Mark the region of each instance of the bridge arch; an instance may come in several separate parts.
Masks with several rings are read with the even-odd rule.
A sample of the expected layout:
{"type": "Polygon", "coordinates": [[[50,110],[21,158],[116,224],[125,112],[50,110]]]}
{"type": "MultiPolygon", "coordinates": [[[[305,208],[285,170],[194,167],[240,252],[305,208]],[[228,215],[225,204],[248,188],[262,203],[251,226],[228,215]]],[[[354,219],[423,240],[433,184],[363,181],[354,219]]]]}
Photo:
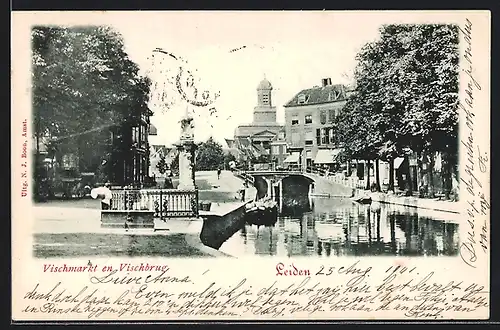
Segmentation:
{"type": "Polygon", "coordinates": [[[280,197],[293,196],[292,199],[308,198],[315,181],[314,179],[301,173],[268,173],[266,172],[262,173],[255,172],[246,174],[252,176],[253,180],[247,180],[247,182],[253,184],[257,191],[256,199],[260,199],[266,196],[274,198],[275,197],[280,197]]]}
{"type": "MultiPolygon", "coordinates": [[[[308,186],[313,196],[332,197],[352,197],[354,193],[352,188],[346,186],[339,183],[336,183],[328,178],[309,173],[285,171],[249,171],[247,172],[240,172],[239,176],[249,183],[254,185],[260,191],[259,195],[261,199],[265,194],[273,197],[279,195],[279,190],[283,188],[283,183],[287,185],[300,183],[300,188],[305,190],[305,186],[308,186]],[[255,177],[260,177],[265,180],[265,184],[262,182],[255,185],[255,177]]],[[[290,190],[285,188],[285,193],[290,190]]],[[[294,194],[293,190],[290,194],[294,194]]],[[[302,191],[302,195],[304,195],[304,191],[302,191]]]]}

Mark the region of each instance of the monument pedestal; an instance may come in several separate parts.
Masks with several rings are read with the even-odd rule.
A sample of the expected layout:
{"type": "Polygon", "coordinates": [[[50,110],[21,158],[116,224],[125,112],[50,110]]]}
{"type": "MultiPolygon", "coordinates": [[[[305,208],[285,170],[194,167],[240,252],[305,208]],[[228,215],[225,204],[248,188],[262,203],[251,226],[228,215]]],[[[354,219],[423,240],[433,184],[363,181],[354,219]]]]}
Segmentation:
{"type": "Polygon", "coordinates": [[[196,145],[191,141],[182,141],[176,145],[179,152],[179,184],[177,189],[182,190],[195,190],[195,168],[194,166],[196,145]]]}

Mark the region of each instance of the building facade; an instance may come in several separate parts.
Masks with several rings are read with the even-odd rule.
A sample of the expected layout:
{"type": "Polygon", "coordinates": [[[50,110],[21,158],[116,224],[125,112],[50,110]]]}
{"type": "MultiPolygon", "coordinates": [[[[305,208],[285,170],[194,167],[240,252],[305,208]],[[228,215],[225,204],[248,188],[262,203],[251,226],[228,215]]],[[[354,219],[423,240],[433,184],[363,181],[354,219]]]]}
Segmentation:
{"type": "Polygon", "coordinates": [[[285,134],[290,156],[284,161],[290,166],[295,166],[303,168],[317,164],[332,166],[338,163],[337,158],[341,151],[334,135],[333,124],[335,118],[343,108],[350,92],[345,86],[340,84],[332,85],[330,77],[322,80],[322,86],[305,89],[299,92],[284,106],[285,110],[285,134]]]}
{"type": "Polygon", "coordinates": [[[111,140],[112,150],[110,160],[111,166],[106,169],[112,184],[120,186],[130,185],[135,186],[142,186],[149,180],[150,154],[150,147],[148,139],[149,135],[150,117],[153,114],[151,110],[146,107],[135,113],[128,121],[111,129],[111,140]]]}
{"type": "Polygon", "coordinates": [[[151,111],[145,107],[118,125],[105,126],[101,129],[64,136],[55,136],[48,133],[42,136],[33,135],[33,151],[35,163],[34,181],[36,198],[48,198],[56,196],[72,197],[81,195],[83,186],[100,186],[107,182],[115,186],[122,186],[126,185],[141,186],[147,183],[149,179],[149,144],[148,139],[151,111]]]}
{"type": "Polygon", "coordinates": [[[167,146],[162,139],[158,134],[157,128],[152,124],[150,124],[149,136],[148,139],[150,147],[150,151],[149,158],[150,162],[149,167],[149,175],[156,179],[157,178],[165,177],[170,173],[168,169],[170,169],[172,161],[174,160],[178,153],[175,146],[167,146]],[[167,171],[163,173],[159,170],[158,165],[163,157],[166,163],[167,171]]]}
{"type": "Polygon", "coordinates": [[[243,163],[251,162],[257,160],[261,161],[265,160],[271,162],[271,143],[277,133],[284,127],[276,122],[276,108],[272,102],[272,92],[273,88],[271,84],[267,79],[263,79],[257,87],[257,105],[254,109],[253,116],[253,122],[249,124],[241,125],[236,128],[234,135],[234,142],[239,151],[238,162],[243,163]]]}
{"type": "Polygon", "coordinates": [[[288,150],[286,138],[285,133],[285,128],[283,127],[274,137],[270,144],[271,146],[271,158],[273,165],[276,169],[284,168],[285,164],[283,163],[288,156],[288,150]]]}

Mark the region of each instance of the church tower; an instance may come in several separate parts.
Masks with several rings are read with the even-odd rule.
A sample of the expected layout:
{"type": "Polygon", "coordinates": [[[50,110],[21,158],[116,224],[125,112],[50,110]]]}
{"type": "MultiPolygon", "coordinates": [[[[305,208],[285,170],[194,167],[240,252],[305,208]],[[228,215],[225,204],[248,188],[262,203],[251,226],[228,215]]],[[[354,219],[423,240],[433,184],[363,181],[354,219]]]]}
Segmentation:
{"type": "Polygon", "coordinates": [[[276,123],[276,107],[272,106],[272,90],[273,88],[270,82],[265,78],[258,84],[257,91],[258,100],[257,105],[254,109],[254,113],[253,120],[254,123],[276,123]]]}

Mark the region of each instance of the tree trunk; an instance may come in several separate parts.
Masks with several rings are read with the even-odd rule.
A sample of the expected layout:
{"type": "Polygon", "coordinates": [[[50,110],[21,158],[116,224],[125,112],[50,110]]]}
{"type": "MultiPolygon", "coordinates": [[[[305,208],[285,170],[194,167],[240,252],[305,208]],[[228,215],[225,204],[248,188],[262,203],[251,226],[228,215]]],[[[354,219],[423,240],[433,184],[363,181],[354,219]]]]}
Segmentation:
{"type": "Polygon", "coordinates": [[[428,186],[429,196],[431,198],[435,198],[434,175],[434,169],[435,161],[434,159],[435,155],[433,151],[431,154],[430,152],[430,158],[428,174],[429,174],[429,182],[428,186]]]}
{"type": "Polygon", "coordinates": [[[376,182],[376,191],[379,192],[381,191],[380,177],[379,168],[379,161],[378,157],[375,161],[375,168],[376,174],[375,172],[376,182]]]}
{"type": "Polygon", "coordinates": [[[417,152],[417,174],[416,172],[417,178],[417,188],[419,195],[420,198],[424,197],[423,194],[423,190],[421,189],[423,186],[424,180],[424,176],[423,167],[421,159],[422,154],[421,152],[417,152]]]}
{"type": "Polygon", "coordinates": [[[370,160],[367,160],[366,163],[366,172],[367,170],[366,176],[367,174],[366,190],[371,190],[370,183],[370,167],[371,163],[370,160]]]}
{"type": "Polygon", "coordinates": [[[410,157],[408,156],[406,156],[407,162],[407,179],[406,177],[407,183],[407,187],[409,196],[412,196],[414,188],[413,187],[413,182],[412,177],[413,179],[410,163],[410,157]]]}
{"type": "Polygon", "coordinates": [[[394,192],[394,160],[395,159],[391,158],[389,160],[389,184],[388,191],[390,191],[394,192]]]}
{"type": "Polygon", "coordinates": [[[443,181],[443,190],[445,197],[446,200],[449,200],[452,187],[452,176],[451,178],[452,170],[451,165],[450,158],[448,153],[443,153],[443,158],[444,162],[442,179],[443,181]]]}

